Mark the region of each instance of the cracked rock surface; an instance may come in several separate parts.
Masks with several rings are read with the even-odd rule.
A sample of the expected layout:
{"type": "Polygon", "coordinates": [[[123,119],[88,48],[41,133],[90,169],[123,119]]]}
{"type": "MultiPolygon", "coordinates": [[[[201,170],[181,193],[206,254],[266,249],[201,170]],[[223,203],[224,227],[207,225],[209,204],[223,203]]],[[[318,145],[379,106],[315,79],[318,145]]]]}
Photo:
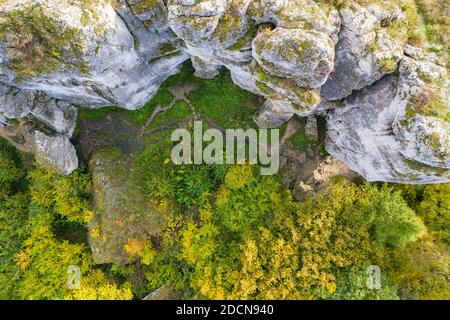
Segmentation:
{"type": "Polygon", "coordinates": [[[75,127],[78,106],[89,107],[116,106],[133,110],[141,107],[154,96],[160,86],[169,76],[177,73],[185,60],[191,59],[197,77],[213,79],[223,67],[229,70],[232,80],[242,88],[264,97],[266,101],[254,119],[261,127],[277,127],[295,116],[328,115],[328,152],[371,181],[386,181],[406,183],[436,183],[449,181],[449,90],[447,66],[433,55],[409,44],[409,24],[407,8],[398,0],[350,1],[334,7],[331,1],[306,0],[5,0],[0,2],[0,125],[13,127],[13,119],[25,119],[40,122],[49,132],[35,127],[25,135],[41,156],[67,174],[77,166],[68,142],[75,127]],[[64,155],[55,154],[56,146],[61,146],[64,155]]]}

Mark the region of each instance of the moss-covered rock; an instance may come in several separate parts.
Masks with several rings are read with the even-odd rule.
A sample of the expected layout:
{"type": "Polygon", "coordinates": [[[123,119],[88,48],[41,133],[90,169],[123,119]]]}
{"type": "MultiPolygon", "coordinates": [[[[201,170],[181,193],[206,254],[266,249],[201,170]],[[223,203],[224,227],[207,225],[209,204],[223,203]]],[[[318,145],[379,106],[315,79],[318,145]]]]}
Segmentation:
{"type": "Polygon", "coordinates": [[[339,109],[332,111],[329,115],[327,152],[343,161],[370,181],[385,181],[416,184],[431,183],[444,183],[450,181],[450,130],[448,115],[449,88],[446,68],[438,65],[436,60],[418,48],[405,47],[408,57],[403,58],[397,74],[389,76],[344,100],[339,109]]]}
{"type": "Polygon", "coordinates": [[[94,220],[89,224],[90,235],[89,240],[96,263],[110,263],[123,264],[127,262],[130,257],[125,248],[130,239],[146,239],[160,231],[163,225],[163,218],[161,213],[157,211],[145,193],[141,184],[136,176],[137,172],[133,172],[130,158],[119,149],[112,147],[102,149],[95,153],[90,161],[90,169],[92,173],[94,196],[94,220]]]}
{"type": "Polygon", "coordinates": [[[14,8],[10,10],[5,10],[5,7],[0,8],[2,11],[0,22],[0,42],[4,49],[6,61],[5,65],[16,74],[18,81],[25,79],[30,79],[45,74],[49,74],[61,68],[75,69],[85,73],[90,72],[84,60],[82,44],[82,36],[80,30],[69,26],[63,22],[47,14],[41,4],[36,4],[35,6],[14,8]]]}
{"type": "Polygon", "coordinates": [[[192,3],[175,0],[169,2],[168,6],[170,26],[179,37],[188,43],[197,47],[206,48],[225,49],[236,43],[247,31],[249,27],[249,20],[245,13],[245,2],[241,0],[223,1],[225,0],[206,0],[196,1],[192,3]]]}
{"type": "Polygon", "coordinates": [[[141,106],[156,93],[158,86],[170,75],[177,72],[177,66],[189,57],[179,50],[175,55],[166,57],[149,66],[148,61],[158,53],[157,49],[163,43],[170,43],[173,39],[165,33],[150,32],[133,13],[123,0],[118,0],[113,4],[107,0],[8,0],[0,3],[0,78],[2,82],[24,89],[41,90],[53,97],[82,105],[99,106],[118,105],[125,108],[134,109],[141,106]],[[154,72],[154,68],[158,68],[158,72],[154,72]]]}
{"type": "Polygon", "coordinates": [[[338,100],[348,96],[354,91],[359,90],[374,83],[385,75],[395,71],[398,63],[403,57],[403,48],[408,39],[408,28],[406,16],[399,2],[395,1],[354,1],[342,3],[339,10],[342,18],[342,26],[339,36],[339,41],[336,48],[336,58],[338,62],[333,74],[323,87],[323,96],[329,100],[338,100]]]}
{"type": "Polygon", "coordinates": [[[309,88],[315,88],[319,87],[326,81],[334,66],[334,44],[330,37],[322,33],[314,31],[306,31],[299,29],[293,29],[275,28],[277,29],[263,31],[257,35],[253,42],[253,56],[261,67],[270,74],[275,76],[289,78],[295,80],[299,86],[309,88]]]}
{"type": "Polygon", "coordinates": [[[282,100],[284,99],[292,103],[292,111],[299,115],[307,115],[311,114],[321,101],[319,89],[310,89],[299,86],[296,80],[274,76],[267,73],[257,64],[253,63],[251,66],[252,73],[259,89],[264,96],[268,99],[275,100],[282,100]]]}

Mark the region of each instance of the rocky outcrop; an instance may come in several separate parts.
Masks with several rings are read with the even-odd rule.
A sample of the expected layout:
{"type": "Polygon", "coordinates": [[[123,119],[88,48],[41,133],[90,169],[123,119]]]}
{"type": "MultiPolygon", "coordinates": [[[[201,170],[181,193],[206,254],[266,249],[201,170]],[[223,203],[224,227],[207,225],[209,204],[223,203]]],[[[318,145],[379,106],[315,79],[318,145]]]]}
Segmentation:
{"type": "Polygon", "coordinates": [[[93,155],[89,166],[92,173],[94,195],[95,215],[93,220],[89,225],[90,235],[89,240],[95,263],[107,263],[124,264],[128,262],[130,257],[125,250],[125,245],[132,239],[147,239],[161,230],[163,224],[162,215],[153,208],[142,187],[137,181],[138,172],[133,172],[131,168],[131,159],[118,148],[109,147],[99,150],[93,155]]]}
{"type": "MultiPolygon", "coordinates": [[[[321,5],[309,0],[284,1],[280,0],[258,0],[246,2],[237,0],[227,1],[223,0],[181,1],[168,1],[169,23],[174,32],[186,42],[186,50],[190,53],[197,75],[206,78],[214,76],[221,65],[230,70],[233,81],[244,89],[261,95],[276,102],[267,105],[283,106],[283,119],[268,123],[267,111],[261,112],[257,122],[272,127],[287,119],[286,114],[310,115],[320,102],[319,87],[326,81],[334,66],[334,47],[339,29],[339,14],[334,8],[326,4],[321,5]]],[[[263,109],[269,110],[266,104],[263,109]]]]}
{"type": "Polygon", "coordinates": [[[445,67],[434,58],[407,44],[411,29],[408,7],[395,0],[356,1],[342,2],[334,6],[331,1],[311,0],[87,0],[5,0],[0,2],[0,123],[7,124],[8,119],[28,117],[39,120],[54,132],[48,136],[62,135],[69,138],[73,131],[77,105],[92,107],[115,105],[128,109],[140,108],[152,97],[166,78],[178,71],[181,63],[190,57],[197,77],[212,79],[224,67],[228,69],[234,82],[244,89],[264,97],[266,101],[254,119],[262,127],[277,127],[295,115],[304,116],[329,113],[329,152],[369,179],[410,183],[448,182],[448,100],[448,77],[445,67]]]}
{"type": "Polygon", "coordinates": [[[48,127],[58,133],[71,137],[76,126],[77,110],[73,105],[65,101],[55,99],[50,97],[42,92],[27,90],[22,90],[2,84],[0,82],[0,112],[3,116],[6,125],[9,119],[13,119],[29,117],[33,117],[45,124],[48,127]]]}
{"type": "Polygon", "coordinates": [[[31,141],[37,162],[41,165],[55,172],[67,175],[71,173],[78,168],[78,160],[75,148],[70,142],[68,138],[62,135],[49,136],[39,131],[34,131],[31,141]]]}
{"type": "Polygon", "coordinates": [[[21,89],[40,90],[55,98],[82,105],[93,106],[118,105],[124,108],[133,109],[140,107],[154,95],[161,84],[168,76],[177,72],[178,65],[189,57],[179,49],[167,55],[162,49],[174,46],[170,39],[148,29],[131,11],[125,2],[115,1],[116,11],[111,3],[105,0],[86,1],[82,0],[69,1],[65,0],[10,0],[0,2],[0,62],[3,66],[0,70],[0,81],[21,89]]]}
{"type": "Polygon", "coordinates": [[[71,174],[78,166],[78,158],[74,147],[69,140],[73,133],[76,125],[77,109],[71,104],[65,101],[54,99],[42,92],[27,90],[22,90],[12,87],[6,85],[0,84],[0,112],[3,116],[3,120],[0,120],[0,124],[18,139],[22,141],[21,150],[34,153],[36,157],[37,162],[51,170],[61,174],[71,174]],[[39,131],[44,130],[46,133],[39,131]]]}
{"type": "Polygon", "coordinates": [[[385,1],[375,1],[367,6],[362,6],[355,2],[343,6],[340,11],[342,25],[339,35],[339,41],[336,48],[336,66],[334,72],[322,89],[322,95],[329,100],[339,100],[348,96],[355,90],[360,90],[372,84],[386,75],[395,71],[398,63],[403,58],[403,49],[408,37],[408,28],[405,14],[400,7],[393,2],[385,1]]]}
{"type": "Polygon", "coordinates": [[[343,101],[340,107],[330,112],[328,124],[328,138],[327,151],[336,158],[343,161],[369,181],[384,181],[404,183],[439,183],[450,182],[450,127],[448,123],[449,109],[449,86],[446,68],[435,63],[432,57],[423,55],[414,48],[407,48],[407,51],[415,57],[405,57],[401,63],[398,76],[392,75],[381,80],[374,85],[363,90],[343,101]]]}

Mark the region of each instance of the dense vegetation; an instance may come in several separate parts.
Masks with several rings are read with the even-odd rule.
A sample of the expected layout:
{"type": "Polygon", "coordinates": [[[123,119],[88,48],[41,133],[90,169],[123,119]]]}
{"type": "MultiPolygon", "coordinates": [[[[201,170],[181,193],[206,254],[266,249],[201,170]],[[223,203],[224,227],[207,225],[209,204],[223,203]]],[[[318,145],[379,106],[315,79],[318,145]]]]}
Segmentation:
{"type": "Polygon", "coordinates": [[[92,214],[88,209],[88,198],[90,178],[79,170],[68,177],[58,176],[27,162],[27,158],[1,140],[0,141],[0,299],[131,299],[132,295],[129,284],[117,285],[99,268],[94,266],[89,248],[84,239],[82,223],[86,222],[92,214]],[[80,266],[82,281],[80,290],[68,290],[66,283],[68,279],[67,268],[72,265],[80,266]],[[62,229],[66,230],[61,238],[57,231],[62,229]]]}
{"type": "MultiPolygon", "coordinates": [[[[50,173],[0,139],[0,299],[140,299],[161,286],[171,287],[180,298],[245,299],[450,299],[449,247],[450,243],[450,185],[407,186],[378,184],[354,184],[343,179],[334,181],[327,189],[303,202],[294,201],[290,191],[281,184],[279,177],[260,177],[256,166],[176,166],[167,161],[172,143],[167,139],[167,131],[156,134],[157,142],[146,145],[130,163],[139,176],[146,195],[165,215],[165,227],[158,235],[144,239],[130,238],[124,248],[130,259],[125,265],[95,265],[87,238],[96,234],[95,228],[88,233],[87,226],[93,217],[91,174],[86,167],[67,177],[50,173]],[[367,268],[372,265],[380,266],[382,274],[382,289],[370,290],[367,286],[367,268]],[[68,266],[79,265],[81,272],[81,290],[68,290],[68,266]]],[[[174,100],[169,88],[186,82],[197,87],[186,95],[191,105],[180,99],[168,112],[158,114],[147,130],[159,128],[171,120],[192,116],[192,109],[224,128],[253,127],[252,116],[256,109],[254,95],[237,88],[225,74],[210,81],[193,78],[192,68],[183,68],[181,73],[165,82],[154,99],[139,111],[126,111],[114,107],[80,111],[80,120],[96,121],[109,114],[118,113],[127,117],[138,127],[144,125],[157,106],[165,109],[174,100]]],[[[404,8],[409,14],[409,43],[422,46],[428,40],[433,51],[439,44],[448,50],[448,15],[444,14],[446,1],[404,0],[404,8]]],[[[301,131],[292,136],[292,145],[299,151],[314,143],[301,131]]]]}
{"type": "MultiPolygon", "coordinates": [[[[295,202],[289,193],[274,177],[261,177],[253,166],[177,166],[166,163],[163,170],[150,170],[146,178],[148,195],[159,201],[172,204],[165,229],[159,236],[143,242],[130,241],[125,249],[130,256],[130,262],[124,266],[101,267],[94,265],[86,240],[83,226],[93,216],[89,209],[90,176],[81,170],[67,177],[55,175],[30,163],[29,159],[1,140],[0,150],[0,246],[0,297],[26,299],[125,299],[140,298],[161,286],[169,286],[186,298],[232,299],[347,299],[450,298],[448,282],[449,245],[450,185],[417,186],[357,185],[339,179],[326,191],[303,202],[295,202]],[[374,264],[381,267],[383,284],[381,291],[366,288],[367,267],[374,264]],[[68,265],[79,265],[82,273],[82,290],[68,290],[66,286],[68,265]]],[[[158,147],[152,146],[146,152],[148,169],[158,163],[158,147]]]]}

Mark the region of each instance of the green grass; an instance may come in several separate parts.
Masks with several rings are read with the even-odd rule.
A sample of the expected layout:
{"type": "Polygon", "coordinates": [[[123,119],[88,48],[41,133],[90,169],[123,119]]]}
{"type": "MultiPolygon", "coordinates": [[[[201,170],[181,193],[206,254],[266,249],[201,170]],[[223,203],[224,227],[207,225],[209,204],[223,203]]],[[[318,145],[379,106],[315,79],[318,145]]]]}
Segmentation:
{"type": "Polygon", "coordinates": [[[291,139],[292,142],[295,149],[302,150],[306,149],[312,142],[303,130],[302,131],[298,131],[291,139]]]}
{"type": "MultiPolygon", "coordinates": [[[[99,119],[110,113],[120,113],[126,115],[135,123],[139,125],[143,125],[151,115],[156,106],[167,107],[174,98],[167,88],[181,85],[185,83],[195,83],[198,87],[198,89],[190,93],[189,97],[195,109],[197,114],[202,114],[212,119],[225,128],[243,128],[256,127],[252,117],[259,107],[256,102],[257,96],[240,88],[233,83],[228,72],[224,71],[217,78],[210,80],[205,80],[194,77],[194,69],[190,63],[186,63],[179,73],[168,78],[159,89],[155,97],[148,102],[139,110],[126,110],[116,107],[107,107],[96,109],[81,108],[79,112],[79,118],[94,121],[99,119]]],[[[185,107],[179,105],[175,110],[158,116],[156,120],[161,124],[164,120],[171,121],[170,114],[176,117],[187,114],[185,107]]]]}
{"type": "Polygon", "coordinates": [[[104,107],[95,109],[85,108],[79,108],[78,111],[78,117],[81,119],[86,120],[95,121],[103,117],[108,114],[116,112],[123,112],[126,110],[117,107],[111,106],[109,107],[104,107]]]}
{"type": "Polygon", "coordinates": [[[172,120],[180,120],[192,115],[192,111],[188,104],[184,101],[177,101],[173,107],[166,112],[162,112],[157,115],[153,120],[148,129],[151,129],[160,127],[172,120]]]}
{"type": "Polygon", "coordinates": [[[197,113],[202,114],[212,119],[224,128],[257,128],[252,118],[258,108],[255,104],[256,96],[240,88],[233,83],[228,72],[222,72],[219,76],[211,80],[203,80],[199,81],[200,88],[188,95],[197,113]]]}

